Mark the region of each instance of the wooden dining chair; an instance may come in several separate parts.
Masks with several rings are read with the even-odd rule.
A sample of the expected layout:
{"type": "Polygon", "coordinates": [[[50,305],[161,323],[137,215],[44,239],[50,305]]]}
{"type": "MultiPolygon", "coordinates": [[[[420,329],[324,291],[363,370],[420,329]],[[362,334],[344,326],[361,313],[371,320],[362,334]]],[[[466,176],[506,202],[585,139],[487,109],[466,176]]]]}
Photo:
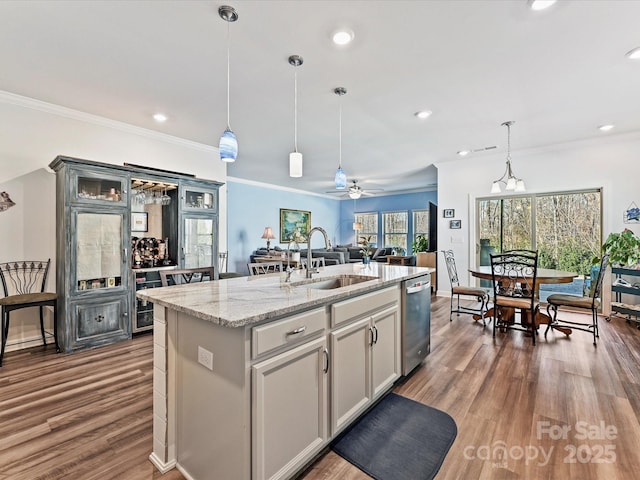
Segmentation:
{"type": "Polygon", "coordinates": [[[271,262],[253,262],[247,264],[250,276],[281,272],[283,271],[283,262],[279,261],[275,261],[271,262]]]}
{"type": "Polygon", "coordinates": [[[601,260],[600,267],[595,283],[591,285],[589,295],[587,296],[580,296],[564,294],[552,294],[547,297],[547,313],[551,318],[545,331],[545,338],[550,328],[565,327],[593,333],[593,345],[596,346],[599,337],[598,316],[598,312],[601,302],[601,295],[603,279],[609,264],[609,255],[604,255],[601,260]],[[591,311],[591,316],[590,323],[571,321],[557,318],[557,314],[560,307],[564,307],[591,311]]]}
{"type": "Polygon", "coordinates": [[[167,286],[191,283],[195,283],[214,280],[214,267],[199,267],[199,268],[164,270],[159,271],[162,286],[167,286]]]}
{"type": "MultiPolygon", "coordinates": [[[[311,262],[310,264],[312,268],[325,267],[326,265],[325,261],[325,257],[313,257],[311,258],[311,262]]],[[[301,264],[302,268],[306,268],[308,261],[307,263],[307,258],[302,258],[301,260],[301,264]]]]}
{"type": "Polygon", "coordinates": [[[536,293],[536,282],[538,258],[538,252],[519,250],[490,255],[494,298],[493,333],[494,338],[498,328],[503,331],[514,329],[531,333],[533,345],[535,345],[535,339],[537,331],[536,320],[536,315],[539,309],[539,304],[536,293]],[[519,310],[520,324],[516,323],[515,314],[519,310]]]}
{"type": "Polygon", "coordinates": [[[10,319],[10,313],[15,310],[32,307],[39,307],[40,328],[44,346],[47,346],[46,335],[53,335],[57,353],[60,351],[58,343],[57,330],[57,294],[52,292],[45,292],[47,278],[50,265],[50,258],[46,261],[19,261],[0,263],[0,277],[3,289],[4,297],[0,299],[1,321],[0,330],[1,336],[0,367],[2,365],[8,334],[10,319]],[[53,306],[53,333],[46,332],[44,326],[44,306],[53,306]]]}
{"type": "Polygon", "coordinates": [[[455,260],[454,254],[452,250],[443,250],[444,257],[451,286],[450,313],[450,322],[454,312],[459,316],[461,314],[471,314],[478,317],[478,319],[482,319],[486,326],[486,316],[489,297],[489,293],[486,289],[479,287],[460,285],[455,260]],[[460,295],[476,297],[480,304],[480,308],[468,307],[460,304],[460,295]],[[456,302],[454,309],[454,298],[456,302]]]}

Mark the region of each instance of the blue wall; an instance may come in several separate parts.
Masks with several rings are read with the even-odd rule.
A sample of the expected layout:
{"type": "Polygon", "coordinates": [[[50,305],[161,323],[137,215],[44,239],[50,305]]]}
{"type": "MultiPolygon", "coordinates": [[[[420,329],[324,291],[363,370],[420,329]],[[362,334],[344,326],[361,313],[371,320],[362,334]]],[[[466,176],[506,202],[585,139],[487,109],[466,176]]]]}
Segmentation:
{"type": "MultiPolygon", "coordinates": [[[[404,210],[409,211],[409,237],[412,238],[413,234],[412,215],[411,210],[428,209],[430,202],[437,204],[437,191],[430,191],[428,192],[422,192],[383,196],[378,196],[368,197],[364,196],[357,200],[347,200],[340,202],[340,240],[339,244],[358,243],[354,238],[354,232],[352,228],[352,224],[354,220],[354,213],[403,211],[404,210]]],[[[378,223],[379,228],[378,235],[381,236],[382,221],[379,216],[378,223]]]]}
{"type": "MultiPolygon", "coordinates": [[[[228,236],[227,241],[229,256],[228,270],[247,274],[247,263],[252,252],[259,247],[266,247],[266,240],[261,238],[265,227],[271,226],[276,237],[270,244],[272,248],[277,245],[285,249],[288,244],[280,244],[279,239],[280,232],[279,223],[280,208],[311,211],[311,227],[320,226],[326,230],[333,245],[337,243],[339,232],[340,200],[269,186],[263,186],[227,180],[227,220],[228,236]]],[[[320,248],[324,246],[323,235],[315,234],[312,238],[312,248],[320,248]]]]}
{"type": "MultiPolygon", "coordinates": [[[[354,219],[354,199],[339,200],[271,186],[227,180],[227,240],[229,260],[228,271],[247,273],[246,265],[252,252],[259,247],[266,247],[266,240],[261,238],[265,226],[271,226],[277,238],[271,241],[271,247],[278,246],[285,249],[287,244],[279,244],[279,208],[303,210],[311,211],[312,226],[322,226],[329,235],[332,245],[355,242],[352,227],[354,219]]],[[[356,212],[361,212],[423,209],[428,208],[429,201],[437,203],[437,191],[372,197],[362,197],[355,201],[356,212]]],[[[312,248],[324,247],[323,235],[314,235],[312,239],[312,248]]],[[[412,234],[411,215],[410,216],[410,235],[412,234]]]]}

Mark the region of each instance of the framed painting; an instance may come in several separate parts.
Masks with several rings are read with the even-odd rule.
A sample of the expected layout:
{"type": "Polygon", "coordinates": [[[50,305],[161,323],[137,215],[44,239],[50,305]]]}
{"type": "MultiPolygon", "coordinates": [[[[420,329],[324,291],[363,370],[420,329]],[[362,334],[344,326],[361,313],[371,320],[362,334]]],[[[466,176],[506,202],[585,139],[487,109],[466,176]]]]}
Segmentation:
{"type": "Polygon", "coordinates": [[[455,215],[455,210],[453,209],[444,209],[443,212],[443,217],[446,218],[453,218],[455,215]]]}
{"type": "Polygon", "coordinates": [[[280,243],[288,243],[293,240],[303,243],[307,243],[308,234],[311,227],[311,212],[309,211],[286,209],[280,208],[280,243]]]}
{"type": "Polygon", "coordinates": [[[451,220],[450,223],[450,229],[461,229],[461,220],[451,220]]]}

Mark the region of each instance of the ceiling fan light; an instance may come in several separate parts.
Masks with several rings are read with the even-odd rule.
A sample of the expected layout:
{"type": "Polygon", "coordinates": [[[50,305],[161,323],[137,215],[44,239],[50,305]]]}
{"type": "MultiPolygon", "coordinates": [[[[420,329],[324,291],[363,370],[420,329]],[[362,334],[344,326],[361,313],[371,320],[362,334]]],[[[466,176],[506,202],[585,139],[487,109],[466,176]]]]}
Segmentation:
{"type": "Polygon", "coordinates": [[[225,162],[233,162],[236,160],[238,153],[238,144],[236,136],[234,132],[227,128],[223,133],[220,139],[219,147],[220,159],[225,162]]]}
{"type": "Polygon", "coordinates": [[[335,178],[335,188],[338,189],[345,189],[347,185],[347,178],[345,172],[340,165],[336,171],[335,178]]]}
{"type": "Polygon", "coordinates": [[[349,192],[349,197],[352,199],[358,199],[360,198],[362,194],[361,190],[359,190],[351,189],[349,192]]]}
{"type": "Polygon", "coordinates": [[[298,152],[291,152],[289,155],[289,171],[290,177],[298,178],[303,176],[303,158],[302,153],[298,152]]]}
{"type": "Polygon", "coordinates": [[[500,181],[496,181],[492,183],[491,193],[501,193],[500,181]]]}

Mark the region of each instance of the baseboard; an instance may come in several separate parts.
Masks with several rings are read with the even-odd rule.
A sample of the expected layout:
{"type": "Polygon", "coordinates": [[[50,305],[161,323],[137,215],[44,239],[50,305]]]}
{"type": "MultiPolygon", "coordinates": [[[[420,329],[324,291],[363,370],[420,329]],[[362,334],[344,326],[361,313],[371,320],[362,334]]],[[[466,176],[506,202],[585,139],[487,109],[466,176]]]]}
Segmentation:
{"type": "Polygon", "coordinates": [[[167,463],[162,461],[152,452],[149,457],[149,459],[156,468],[160,473],[164,474],[171,470],[175,468],[177,463],[175,459],[167,463]]]}

